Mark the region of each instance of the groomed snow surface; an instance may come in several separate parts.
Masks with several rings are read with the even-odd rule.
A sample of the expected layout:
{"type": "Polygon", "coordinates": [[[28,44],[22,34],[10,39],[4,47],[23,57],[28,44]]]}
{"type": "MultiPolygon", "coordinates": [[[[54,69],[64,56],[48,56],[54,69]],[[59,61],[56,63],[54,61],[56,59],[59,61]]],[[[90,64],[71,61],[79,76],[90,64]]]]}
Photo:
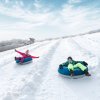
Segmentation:
{"type": "Polygon", "coordinates": [[[2,53],[0,53],[0,100],[81,100],[100,100],[100,33],[97,33],[93,34],[88,34],[83,36],[79,36],[70,38],[63,39],[63,38],[56,40],[46,41],[42,42],[38,42],[34,44],[24,47],[19,48],[17,49],[23,52],[27,49],[29,49],[31,54],[35,56],[40,56],[40,58],[38,59],[34,59],[31,63],[23,65],[19,65],[15,63],[14,58],[16,56],[18,56],[18,54],[14,52],[14,50],[7,51],[2,53]],[[71,79],[62,76],[57,72],[59,64],[64,62],[66,61],[68,56],[72,56],[75,60],[84,60],[88,62],[89,66],[89,70],[92,75],[91,77],[84,77],[76,79],[70,78],[71,79]]]}

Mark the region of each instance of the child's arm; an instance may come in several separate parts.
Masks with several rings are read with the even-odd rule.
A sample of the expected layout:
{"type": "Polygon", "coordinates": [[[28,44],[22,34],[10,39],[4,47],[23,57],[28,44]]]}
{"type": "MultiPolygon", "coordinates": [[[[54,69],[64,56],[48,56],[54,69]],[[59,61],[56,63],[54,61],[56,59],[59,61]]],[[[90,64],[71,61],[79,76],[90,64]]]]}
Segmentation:
{"type": "Polygon", "coordinates": [[[15,49],[16,52],[23,56],[25,54],[15,49]]]}
{"type": "Polygon", "coordinates": [[[32,56],[30,57],[34,58],[38,58],[40,57],[32,56]]]}
{"type": "Polygon", "coordinates": [[[65,63],[59,64],[62,66],[66,66],[67,67],[69,63],[68,62],[67,60],[65,63]]]}

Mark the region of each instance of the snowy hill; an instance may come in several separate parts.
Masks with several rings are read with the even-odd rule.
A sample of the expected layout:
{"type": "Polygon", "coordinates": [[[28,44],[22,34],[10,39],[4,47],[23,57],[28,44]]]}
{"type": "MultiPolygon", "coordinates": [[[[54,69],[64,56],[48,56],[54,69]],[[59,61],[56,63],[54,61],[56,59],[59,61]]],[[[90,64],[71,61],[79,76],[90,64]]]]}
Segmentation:
{"type": "Polygon", "coordinates": [[[35,39],[33,38],[29,38],[29,40],[25,40],[17,39],[8,40],[0,42],[0,52],[7,51],[5,50],[10,50],[16,48],[24,46],[29,45],[35,42],[35,39]]]}
{"type": "Polygon", "coordinates": [[[38,59],[34,59],[33,62],[25,65],[17,65],[14,60],[14,56],[18,55],[14,52],[14,50],[7,51],[0,53],[0,100],[80,100],[81,97],[81,100],[100,100],[100,60],[99,62],[100,56],[100,46],[99,48],[100,42],[100,33],[97,33],[93,34],[89,34],[81,36],[67,38],[49,41],[39,42],[23,47],[17,49],[23,51],[29,48],[30,51],[32,55],[40,56],[40,58],[38,59]],[[75,60],[84,60],[88,62],[89,66],[89,70],[92,75],[91,77],[85,77],[77,79],[70,79],[63,77],[60,76],[57,71],[58,67],[60,63],[65,62],[68,56],[72,56],[75,60]]]}

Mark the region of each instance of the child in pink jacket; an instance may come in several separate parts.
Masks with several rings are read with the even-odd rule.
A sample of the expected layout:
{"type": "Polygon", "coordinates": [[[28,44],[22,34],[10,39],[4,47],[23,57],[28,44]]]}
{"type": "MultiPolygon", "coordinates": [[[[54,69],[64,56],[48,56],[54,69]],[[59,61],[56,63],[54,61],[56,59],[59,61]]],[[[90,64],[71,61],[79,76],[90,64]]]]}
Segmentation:
{"type": "Polygon", "coordinates": [[[25,50],[27,51],[24,53],[21,52],[15,49],[15,52],[19,53],[19,54],[23,56],[21,57],[15,57],[15,60],[20,60],[21,63],[23,63],[24,59],[29,57],[32,58],[38,58],[40,57],[33,56],[29,54],[29,50],[25,50]]]}

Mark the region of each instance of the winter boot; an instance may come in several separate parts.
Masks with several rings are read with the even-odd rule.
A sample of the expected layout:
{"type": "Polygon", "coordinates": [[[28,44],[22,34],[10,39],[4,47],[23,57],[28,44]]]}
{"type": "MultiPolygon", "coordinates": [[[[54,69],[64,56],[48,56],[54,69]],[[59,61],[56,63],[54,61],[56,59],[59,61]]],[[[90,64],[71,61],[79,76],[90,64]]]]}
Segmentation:
{"type": "Polygon", "coordinates": [[[86,76],[91,76],[91,75],[86,69],[84,72],[86,76]]]}
{"type": "Polygon", "coordinates": [[[70,70],[70,75],[71,77],[74,76],[74,71],[72,70],[70,70]]]}
{"type": "Polygon", "coordinates": [[[16,61],[16,56],[15,59],[16,61]]]}

